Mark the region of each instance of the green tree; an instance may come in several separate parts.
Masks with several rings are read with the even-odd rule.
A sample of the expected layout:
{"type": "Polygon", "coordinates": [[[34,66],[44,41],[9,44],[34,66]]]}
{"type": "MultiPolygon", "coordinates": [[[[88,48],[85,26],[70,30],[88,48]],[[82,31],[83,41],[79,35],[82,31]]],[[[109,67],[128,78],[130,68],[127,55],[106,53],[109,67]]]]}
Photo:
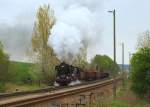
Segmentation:
{"type": "Polygon", "coordinates": [[[0,91],[4,91],[4,85],[7,80],[8,82],[7,78],[8,80],[8,70],[9,60],[9,56],[4,52],[2,43],[0,41],[0,91]]]}
{"type": "Polygon", "coordinates": [[[47,44],[49,36],[51,35],[51,30],[53,26],[55,23],[54,13],[53,10],[50,9],[49,5],[43,5],[45,6],[40,6],[37,12],[37,18],[35,22],[35,25],[33,30],[32,41],[32,47],[34,59],[36,59],[35,62],[36,63],[34,69],[35,67],[34,71],[38,73],[34,73],[36,74],[42,78],[40,78],[38,79],[45,81],[47,83],[52,82],[54,80],[55,74],[54,65],[56,65],[58,61],[58,60],[55,55],[53,49],[47,44]]]}
{"type": "Polygon", "coordinates": [[[145,96],[149,96],[150,98],[150,48],[146,47],[138,49],[138,51],[134,54],[133,55],[131,61],[131,78],[132,82],[131,89],[137,94],[142,97],[145,96]]]}
{"type": "Polygon", "coordinates": [[[91,64],[91,66],[96,68],[97,66],[99,70],[99,71],[103,72],[104,71],[110,71],[110,73],[117,73],[119,70],[119,68],[117,64],[114,64],[113,60],[109,57],[106,55],[97,55],[92,59],[91,64]]]}

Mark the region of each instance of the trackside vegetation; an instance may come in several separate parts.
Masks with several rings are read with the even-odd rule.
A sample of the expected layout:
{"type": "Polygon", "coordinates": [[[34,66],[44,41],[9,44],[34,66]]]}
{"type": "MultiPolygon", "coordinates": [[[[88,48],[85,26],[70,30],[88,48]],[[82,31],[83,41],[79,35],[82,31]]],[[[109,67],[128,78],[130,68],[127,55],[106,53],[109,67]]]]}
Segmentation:
{"type": "Polygon", "coordinates": [[[101,100],[103,101],[99,101],[95,104],[88,106],[86,107],[150,107],[150,104],[146,103],[140,103],[136,102],[138,103],[134,105],[133,104],[129,104],[123,101],[117,100],[101,100]]]}
{"type": "Polygon", "coordinates": [[[5,84],[7,81],[8,76],[8,72],[9,58],[8,54],[4,52],[3,46],[1,42],[0,43],[0,91],[4,91],[5,89],[5,84]]]}
{"type": "Polygon", "coordinates": [[[131,88],[135,94],[136,93],[140,98],[144,98],[149,99],[150,97],[150,32],[148,31],[146,31],[142,33],[137,42],[137,50],[136,52],[132,54],[131,63],[131,88]]]}
{"type": "Polygon", "coordinates": [[[131,75],[131,79],[132,83],[131,88],[135,93],[141,97],[150,97],[150,48],[146,47],[144,48],[142,48],[138,50],[134,55],[133,53],[133,56],[131,60],[131,67],[132,65],[131,71],[132,69],[131,75]]]}
{"type": "MultiPolygon", "coordinates": [[[[97,102],[90,105],[85,107],[150,107],[150,103],[149,101],[144,99],[140,99],[140,98],[135,95],[137,94],[135,94],[131,91],[129,87],[128,86],[128,88],[124,90],[122,87],[121,89],[117,91],[117,97],[114,99],[110,97],[105,98],[107,97],[100,98],[100,99],[96,101],[97,102]]],[[[127,85],[129,86],[129,84],[127,85]]]]}

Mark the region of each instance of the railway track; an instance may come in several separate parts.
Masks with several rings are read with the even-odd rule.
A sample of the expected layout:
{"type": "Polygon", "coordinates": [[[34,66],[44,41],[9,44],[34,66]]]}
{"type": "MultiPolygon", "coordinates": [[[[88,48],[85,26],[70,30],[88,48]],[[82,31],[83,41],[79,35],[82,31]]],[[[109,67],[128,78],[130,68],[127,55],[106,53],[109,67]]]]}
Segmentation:
{"type": "Polygon", "coordinates": [[[98,88],[103,87],[108,85],[113,84],[114,81],[121,81],[121,78],[115,78],[117,79],[112,79],[99,82],[98,81],[90,84],[86,84],[77,86],[71,87],[60,89],[55,90],[51,91],[48,92],[48,91],[41,93],[37,93],[33,95],[21,96],[19,98],[19,96],[15,98],[12,98],[0,101],[0,107],[28,107],[28,106],[33,104],[40,103],[47,101],[50,101],[55,99],[62,98],[66,96],[82,93],[83,92],[92,90],[98,88]]]}
{"type": "Polygon", "coordinates": [[[71,86],[61,86],[57,87],[53,86],[48,86],[48,87],[35,90],[29,91],[25,91],[21,92],[23,91],[18,92],[8,93],[4,93],[0,94],[0,101],[5,98],[8,99],[6,98],[15,97],[20,97],[21,96],[33,94],[42,93],[53,91],[56,90],[54,91],[58,90],[63,89],[74,87],[75,87],[83,85],[94,84],[92,83],[101,82],[109,79],[102,79],[102,80],[88,81],[89,82],[85,81],[86,82],[82,81],[81,84],[79,84],[71,86]]]}

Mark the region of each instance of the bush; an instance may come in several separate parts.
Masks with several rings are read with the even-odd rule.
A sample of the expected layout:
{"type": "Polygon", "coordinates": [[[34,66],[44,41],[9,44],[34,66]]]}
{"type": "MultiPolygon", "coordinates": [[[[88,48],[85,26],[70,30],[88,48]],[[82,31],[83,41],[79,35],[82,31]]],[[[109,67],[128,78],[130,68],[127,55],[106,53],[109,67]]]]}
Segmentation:
{"type": "Polygon", "coordinates": [[[0,41],[0,82],[6,82],[9,77],[8,76],[8,69],[9,61],[9,57],[4,51],[3,46],[0,41]]]}
{"type": "Polygon", "coordinates": [[[150,48],[141,48],[143,49],[139,49],[133,56],[131,60],[131,79],[132,83],[131,88],[135,93],[141,97],[147,96],[150,97],[150,48]]]}

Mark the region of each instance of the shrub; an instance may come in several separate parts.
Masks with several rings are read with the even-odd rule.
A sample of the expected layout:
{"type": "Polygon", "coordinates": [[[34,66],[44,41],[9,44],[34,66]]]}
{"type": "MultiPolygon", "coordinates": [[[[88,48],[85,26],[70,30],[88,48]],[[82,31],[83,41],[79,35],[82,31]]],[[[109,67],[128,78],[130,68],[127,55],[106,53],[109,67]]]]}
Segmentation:
{"type": "Polygon", "coordinates": [[[133,56],[131,60],[131,79],[132,83],[131,88],[135,93],[141,97],[148,96],[150,96],[150,48],[141,48],[143,49],[139,49],[133,56]]]}
{"type": "Polygon", "coordinates": [[[0,93],[5,92],[5,86],[4,82],[0,82],[0,93]]]}

